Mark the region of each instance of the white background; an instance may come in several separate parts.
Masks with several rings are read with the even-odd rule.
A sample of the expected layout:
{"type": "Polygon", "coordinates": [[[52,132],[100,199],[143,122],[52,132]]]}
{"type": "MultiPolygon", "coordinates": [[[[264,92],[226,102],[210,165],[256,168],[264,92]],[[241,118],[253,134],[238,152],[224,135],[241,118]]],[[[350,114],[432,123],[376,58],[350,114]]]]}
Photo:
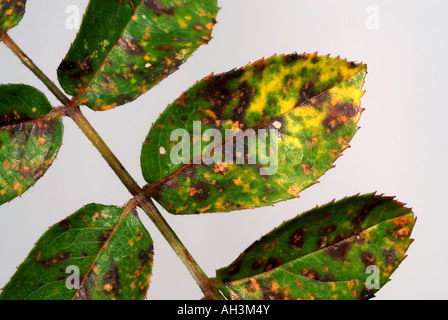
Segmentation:
{"type": "MultiPolygon", "coordinates": [[[[445,236],[448,223],[448,213],[441,208],[448,194],[446,159],[448,152],[447,140],[448,40],[447,1],[374,1],[222,0],[212,41],[198,50],[177,72],[136,101],[109,111],[96,113],[83,107],[87,117],[140,185],[145,185],[139,165],[141,146],[151,125],[166,106],[198,80],[211,73],[224,72],[275,53],[316,52],[342,57],[368,64],[368,73],[362,105],[365,109],[359,124],[361,128],[352,141],[351,146],[336,163],[336,167],[322,177],[320,183],[301,193],[301,198],[280,203],[272,207],[231,213],[181,217],[162,212],[194,257],[210,277],[215,270],[229,264],[251,243],[284,221],[315,206],[350,195],[375,191],[395,196],[412,208],[418,219],[412,237],[416,239],[408,251],[408,257],[393,275],[392,280],[377,295],[377,299],[448,299],[448,259],[445,236]],[[380,14],[379,29],[369,29],[368,5],[376,5],[380,14]]],[[[8,281],[38,239],[50,226],[89,203],[123,205],[131,196],[91,144],[69,118],[65,120],[64,143],[57,159],[44,177],[22,197],[0,207],[0,288],[8,281]]],[[[66,7],[77,4],[83,13],[87,0],[28,0],[27,13],[19,26],[10,31],[11,36],[48,76],[56,82],[56,70],[78,31],[66,28],[66,7]]],[[[155,259],[148,299],[200,299],[203,295],[186,269],[148,218],[140,210],[140,215],[155,242],[155,259]]],[[[0,83],[27,83],[45,92],[54,106],[60,105],[47,89],[0,42],[0,83]]]]}

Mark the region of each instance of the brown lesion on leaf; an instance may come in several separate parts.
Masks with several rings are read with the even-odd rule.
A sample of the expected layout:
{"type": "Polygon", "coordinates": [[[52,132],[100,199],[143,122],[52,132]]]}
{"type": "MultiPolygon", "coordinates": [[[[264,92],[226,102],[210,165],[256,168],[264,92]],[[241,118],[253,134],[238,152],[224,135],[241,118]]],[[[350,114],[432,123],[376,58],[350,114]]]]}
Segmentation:
{"type": "Polygon", "coordinates": [[[232,92],[229,87],[229,82],[233,80],[238,79],[244,74],[244,68],[234,69],[226,73],[221,74],[209,77],[206,82],[206,86],[201,90],[200,95],[204,97],[209,103],[211,107],[211,111],[216,115],[217,119],[224,119],[225,115],[224,114],[226,107],[229,103],[241,89],[243,92],[243,96],[246,91],[247,83],[246,86],[241,84],[239,90],[232,92]]]}
{"type": "Polygon", "coordinates": [[[333,132],[345,124],[349,119],[358,115],[361,110],[361,108],[353,104],[349,103],[338,103],[330,108],[327,115],[323,121],[324,126],[331,132],[333,132]]]}
{"type": "Polygon", "coordinates": [[[382,254],[386,265],[391,265],[397,262],[397,253],[395,249],[391,248],[392,249],[386,249],[382,250],[382,254]]]}
{"type": "Polygon", "coordinates": [[[69,218],[67,218],[63,220],[58,223],[59,227],[61,227],[63,231],[68,231],[71,227],[70,222],[71,222],[69,218]]]}
{"type": "Polygon", "coordinates": [[[143,0],[143,3],[159,17],[163,15],[174,15],[174,10],[175,12],[176,7],[166,7],[162,4],[160,0],[143,0]]]}
{"type": "Polygon", "coordinates": [[[310,106],[318,110],[321,110],[323,105],[331,102],[331,95],[328,91],[324,91],[319,93],[318,93],[314,96],[310,97],[309,99],[303,100],[307,93],[305,92],[299,94],[299,97],[297,103],[298,106],[310,106]],[[304,94],[305,96],[300,95],[300,94],[304,94]]]}
{"type": "Polygon", "coordinates": [[[194,185],[190,187],[190,196],[191,196],[195,199],[201,201],[201,202],[207,200],[207,199],[210,195],[210,188],[208,184],[202,181],[200,181],[194,185]]]}
{"type": "Polygon", "coordinates": [[[91,295],[90,286],[95,286],[95,282],[96,276],[94,270],[98,266],[95,264],[92,269],[89,270],[87,275],[83,276],[84,277],[85,277],[81,284],[80,288],[78,289],[74,295],[73,300],[91,300],[91,295]]]}
{"type": "Polygon", "coordinates": [[[114,294],[119,300],[120,296],[120,287],[119,285],[120,281],[119,276],[119,272],[118,268],[113,260],[114,259],[110,259],[110,268],[108,272],[106,273],[102,279],[103,285],[103,289],[102,291],[107,294],[115,293],[114,294]]]}
{"type": "Polygon", "coordinates": [[[364,222],[372,212],[374,208],[383,203],[386,201],[385,198],[378,197],[374,197],[367,203],[361,208],[356,211],[354,217],[351,222],[353,226],[353,231],[358,232],[362,229],[362,225],[364,222]]]}
{"type": "Polygon", "coordinates": [[[129,54],[133,56],[138,55],[144,55],[145,51],[135,38],[128,37],[122,37],[118,39],[117,44],[120,47],[124,50],[129,54]]]}
{"type": "Polygon", "coordinates": [[[328,236],[335,231],[336,231],[337,227],[335,224],[332,223],[328,225],[320,229],[319,228],[319,233],[316,245],[320,248],[321,247],[326,246],[328,240],[328,236]]]}
{"type": "Polygon", "coordinates": [[[11,111],[0,115],[0,127],[15,125],[19,123],[33,120],[33,118],[23,113],[19,113],[15,111],[11,111]]]}
{"type": "Polygon", "coordinates": [[[301,249],[304,243],[305,230],[303,229],[299,229],[295,231],[294,231],[292,235],[291,235],[288,243],[296,247],[297,248],[301,249]]]}
{"type": "Polygon", "coordinates": [[[325,251],[332,259],[337,260],[345,260],[346,257],[351,247],[351,243],[350,242],[346,240],[335,244],[325,249],[325,251]]]}
{"type": "Polygon", "coordinates": [[[243,255],[240,255],[239,259],[234,263],[226,270],[227,272],[228,277],[222,281],[227,282],[231,281],[230,280],[230,277],[232,277],[238,273],[241,269],[242,265],[242,261],[241,259],[243,255]]]}
{"type": "Polygon", "coordinates": [[[39,259],[41,254],[36,255],[35,259],[36,263],[37,263],[46,267],[51,267],[55,265],[63,262],[67,260],[71,259],[71,253],[66,252],[62,252],[52,257],[41,260],[37,260],[39,259]]]}
{"type": "Polygon", "coordinates": [[[374,294],[375,292],[373,289],[369,289],[365,287],[364,287],[362,291],[360,292],[359,299],[362,300],[367,300],[372,298],[376,296],[374,294]]]}
{"type": "Polygon", "coordinates": [[[265,257],[261,257],[261,258],[257,260],[251,264],[251,269],[255,271],[260,269],[263,266],[264,262],[266,259],[265,257]]]}
{"type": "Polygon", "coordinates": [[[302,54],[294,53],[293,54],[289,54],[284,56],[284,58],[287,64],[289,64],[294,62],[296,61],[309,59],[308,58],[306,54],[302,54]]]}
{"type": "Polygon", "coordinates": [[[260,59],[252,64],[253,69],[255,74],[262,74],[265,69],[267,65],[267,63],[265,59],[260,59]]]}
{"type": "Polygon", "coordinates": [[[270,288],[260,283],[259,286],[262,296],[262,300],[285,300],[285,297],[282,291],[276,290],[278,283],[272,282],[270,288]]]}
{"type": "Polygon", "coordinates": [[[272,257],[266,261],[264,268],[264,271],[269,271],[281,265],[281,261],[278,258],[272,257]]]}
{"type": "Polygon", "coordinates": [[[147,265],[151,260],[153,256],[154,252],[154,249],[152,244],[149,250],[147,250],[141,249],[138,254],[138,258],[142,265],[143,266],[147,265]]]}
{"type": "Polygon", "coordinates": [[[361,256],[360,257],[363,264],[366,268],[371,265],[375,265],[376,259],[374,254],[373,253],[364,251],[365,252],[361,252],[361,256]]]}
{"type": "Polygon", "coordinates": [[[237,121],[241,123],[244,123],[245,114],[248,107],[252,99],[251,99],[255,94],[255,89],[249,86],[248,81],[243,81],[238,87],[238,88],[233,94],[234,97],[238,99],[239,102],[238,105],[233,108],[231,118],[232,121],[237,121]]]}
{"type": "Polygon", "coordinates": [[[315,271],[311,271],[305,268],[302,272],[304,276],[311,280],[320,281],[321,279],[320,275],[319,273],[315,271]]]}
{"type": "Polygon", "coordinates": [[[98,236],[98,241],[100,245],[100,246],[104,246],[102,245],[109,240],[111,236],[114,231],[114,229],[106,229],[108,230],[98,236]]]}

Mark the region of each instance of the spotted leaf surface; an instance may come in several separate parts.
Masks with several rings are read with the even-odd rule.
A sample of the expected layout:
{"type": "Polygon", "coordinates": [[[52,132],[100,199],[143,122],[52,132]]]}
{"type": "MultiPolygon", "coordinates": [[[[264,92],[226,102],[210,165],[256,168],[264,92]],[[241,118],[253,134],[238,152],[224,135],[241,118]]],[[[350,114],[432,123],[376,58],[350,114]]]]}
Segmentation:
{"type": "Polygon", "coordinates": [[[398,202],[389,197],[369,194],[348,198],[319,207],[286,222],[252,245],[229,266],[217,271],[218,288],[230,299],[301,299],[312,300],[317,299],[336,300],[369,299],[384,285],[405,257],[405,253],[412,241],[410,237],[415,221],[413,213],[398,202]]]}
{"type": "Polygon", "coordinates": [[[32,87],[18,84],[0,85],[0,204],[7,202],[20,195],[36,183],[39,178],[43,176],[56,157],[62,143],[63,129],[62,119],[58,116],[52,117],[50,113],[52,108],[44,94],[32,87]]]}
{"type": "Polygon", "coordinates": [[[106,110],[131,101],[147,91],[176,70],[200,45],[208,43],[218,10],[217,0],[92,0],[89,4],[78,35],[58,70],[58,78],[66,93],[74,96],[75,103],[84,104],[95,110],[106,110]]]}
{"type": "Polygon", "coordinates": [[[212,75],[197,83],[167,108],[152,127],[143,146],[141,158],[141,164],[144,176],[148,184],[145,190],[172,214],[188,214],[210,212],[222,212],[270,205],[280,201],[295,198],[304,189],[312,185],[332,166],[334,162],[348,146],[357,129],[356,125],[361,115],[360,99],[363,94],[362,89],[367,66],[336,58],[311,54],[275,56],[261,60],[237,70],[218,75],[212,75]]]}
{"type": "Polygon", "coordinates": [[[9,300],[24,299],[28,300],[43,299],[67,300],[144,299],[149,286],[153,260],[153,241],[134,211],[130,209],[96,204],[89,204],[64,220],[53,226],[41,237],[27,258],[20,266],[14,276],[1,292],[0,299],[9,300]],[[79,277],[78,290],[74,278],[77,274],[79,277]]]}
{"type": "MultiPolygon", "coordinates": [[[[15,26],[20,22],[23,17],[25,10],[26,0],[0,0],[0,32],[6,32],[15,26]]],[[[1,34],[0,36],[0,42],[1,40],[1,34]]]]}

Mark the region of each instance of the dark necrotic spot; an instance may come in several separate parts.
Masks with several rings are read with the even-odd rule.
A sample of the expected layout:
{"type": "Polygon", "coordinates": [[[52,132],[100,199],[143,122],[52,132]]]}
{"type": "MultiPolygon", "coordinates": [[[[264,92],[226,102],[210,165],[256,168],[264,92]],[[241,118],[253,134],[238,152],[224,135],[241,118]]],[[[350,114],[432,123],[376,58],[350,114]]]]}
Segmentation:
{"type": "Polygon", "coordinates": [[[359,111],[359,107],[353,104],[344,104],[338,103],[329,110],[327,115],[323,122],[326,128],[332,132],[344,125],[348,119],[357,115],[359,111]]]}
{"type": "Polygon", "coordinates": [[[363,264],[367,269],[368,266],[375,265],[376,258],[375,257],[373,253],[369,252],[361,252],[361,257],[360,257],[363,264]]]}
{"type": "Polygon", "coordinates": [[[261,259],[259,259],[251,264],[251,269],[254,270],[258,270],[262,267],[264,260],[262,257],[261,259]]]}
{"type": "Polygon", "coordinates": [[[8,126],[11,125],[15,125],[21,122],[25,122],[33,119],[29,116],[25,114],[14,112],[12,111],[7,113],[0,115],[0,127],[8,126]]]}
{"type": "Polygon", "coordinates": [[[284,300],[284,297],[283,290],[279,290],[276,292],[273,291],[267,287],[260,283],[259,282],[259,287],[261,291],[262,295],[262,300],[284,300]]]}
{"type": "Polygon", "coordinates": [[[234,92],[230,90],[229,86],[229,82],[240,78],[244,72],[244,69],[234,69],[234,70],[221,74],[209,78],[205,87],[201,90],[200,95],[206,98],[210,102],[211,109],[217,117],[219,119],[224,119],[224,114],[225,108],[232,99],[238,90],[234,92]]]}
{"type": "Polygon", "coordinates": [[[63,231],[67,231],[69,230],[71,226],[70,225],[70,220],[71,219],[67,218],[63,220],[58,223],[58,224],[62,229],[63,231]]]}
{"type": "Polygon", "coordinates": [[[38,261],[36,260],[37,263],[44,266],[49,267],[51,267],[55,265],[65,261],[71,258],[71,253],[66,252],[62,252],[52,257],[42,260],[38,261]]]}
{"type": "Polygon", "coordinates": [[[285,55],[285,60],[287,64],[289,64],[299,60],[303,60],[307,58],[306,55],[302,54],[295,53],[291,54],[285,55]]]}
{"type": "Polygon", "coordinates": [[[308,271],[303,274],[303,275],[307,277],[309,279],[317,281],[321,281],[322,280],[320,274],[316,271],[308,271]]]}
{"type": "Polygon", "coordinates": [[[229,80],[237,79],[241,77],[244,73],[244,69],[242,68],[236,68],[234,69],[229,71],[223,74],[223,76],[229,80]]]}
{"type": "Polygon", "coordinates": [[[235,275],[240,271],[242,266],[242,262],[241,259],[234,263],[227,269],[227,273],[229,277],[231,277],[235,275]]]}
{"type": "Polygon", "coordinates": [[[244,117],[247,109],[250,103],[252,97],[254,93],[252,88],[250,87],[246,81],[244,81],[244,82],[240,84],[237,90],[234,94],[238,99],[239,97],[239,102],[238,106],[234,107],[233,110],[231,118],[232,121],[239,121],[240,123],[244,121],[244,117]]]}
{"type": "Polygon", "coordinates": [[[302,106],[310,106],[320,110],[324,104],[332,102],[331,101],[331,97],[330,93],[327,92],[329,91],[325,91],[321,93],[320,93],[309,99],[301,102],[299,99],[298,103],[301,103],[302,106]]]}
{"type": "Polygon", "coordinates": [[[255,74],[262,74],[265,69],[267,65],[266,60],[264,59],[260,59],[262,60],[256,61],[257,62],[253,63],[253,66],[255,74]]]}
{"type": "Polygon", "coordinates": [[[317,246],[320,247],[324,244],[325,243],[323,242],[328,240],[328,236],[332,233],[337,229],[337,226],[334,224],[332,223],[320,229],[319,230],[319,234],[317,242],[317,246]]]}
{"type": "Polygon", "coordinates": [[[352,62],[349,63],[349,68],[353,69],[357,67],[356,63],[352,62]]]}
{"type": "Polygon", "coordinates": [[[104,243],[105,242],[109,240],[112,232],[112,229],[108,229],[107,231],[103,233],[98,236],[98,241],[100,244],[101,247],[104,243]]]}
{"type": "Polygon", "coordinates": [[[126,94],[121,94],[116,98],[116,102],[115,102],[117,106],[125,104],[131,102],[135,100],[135,98],[130,96],[126,94]]]}
{"type": "Polygon", "coordinates": [[[140,250],[138,254],[138,258],[143,266],[147,264],[150,260],[152,256],[153,252],[153,248],[151,245],[151,248],[147,251],[143,249],[140,250]]]}
{"type": "Polygon", "coordinates": [[[367,202],[364,206],[354,213],[354,218],[352,219],[352,223],[354,226],[354,232],[358,232],[362,230],[362,225],[364,222],[372,212],[374,208],[383,203],[383,202],[382,198],[376,197],[367,202]]]}
{"type": "Polygon", "coordinates": [[[199,181],[199,182],[190,188],[190,195],[195,199],[201,201],[205,201],[210,195],[210,189],[207,183],[203,182],[204,181],[199,181]]]}
{"type": "Polygon", "coordinates": [[[374,295],[374,290],[364,287],[360,294],[360,300],[367,300],[372,298],[376,295],[374,295]]]}
{"type": "Polygon", "coordinates": [[[105,274],[102,280],[103,282],[104,287],[108,288],[109,289],[103,291],[106,293],[115,293],[118,298],[120,294],[119,289],[119,272],[117,267],[114,261],[111,258],[110,263],[110,267],[109,271],[105,274]]]}
{"type": "Polygon", "coordinates": [[[158,16],[165,15],[163,14],[169,15],[173,15],[175,7],[166,7],[159,1],[161,0],[143,0],[144,4],[158,16]]]}
{"type": "Polygon", "coordinates": [[[385,264],[390,265],[394,263],[397,259],[397,252],[393,249],[387,250],[389,249],[384,249],[382,252],[385,262],[385,264]]]}
{"type": "Polygon", "coordinates": [[[165,44],[161,44],[154,47],[156,49],[160,51],[166,52],[170,52],[174,50],[173,49],[172,45],[171,45],[167,43],[165,44]]]}
{"type": "Polygon", "coordinates": [[[357,115],[359,111],[359,108],[353,104],[347,104],[337,103],[334,108],[336,109],[337,113],[345,117],[349,117],[347,118],[353,117],[357,115]]]}
{"type": "Polygon", "coordinates": [[[187,168],[182,171],[182,175],[184,175],[186,177],[192,178],[196,177],[197,173],[197,168],[195,167],[189,167],[187,168]]]}
{"type": "Polygon", "coordinates": [[[320,75],[321,74],[317,73],[312,81],[306,82],[301,88],[299,92],[299,96],[296,104],[297,106],[301,105],[305,102],[306,102],[312,98],[317,96],[320,92],[316,89],[315,83],[317,79],[320,75]]]}
{"type": "Polygon", "coordinates": [[[264,271],[269,271],[275,268],[281,264],[280,260],[276,258],[269,258],[266,262],[264,269],[264,271]]]}
{"type": "Polygon", "coordinates": [[[329,247],[326,251],[331,258],[334,259],[344,260],[351,246],[350,242],[346,241],[344,241],[329,247]]]}
{"type": "Polygon", "coordinates": [[[122,37],[118,39],[117,44],[120,47],[124,50],[131,55],[135,56],[136,55],[144,55],[145,52],[136,39],[128,37],[122,37]]]}
{"type": "Polygon", "coordinates": [[[295,231],[291,236],[288,243],[298,248],[302,248],[302,247],[304,243],[304,231],[303,229],[299,229],[295,231]]]}

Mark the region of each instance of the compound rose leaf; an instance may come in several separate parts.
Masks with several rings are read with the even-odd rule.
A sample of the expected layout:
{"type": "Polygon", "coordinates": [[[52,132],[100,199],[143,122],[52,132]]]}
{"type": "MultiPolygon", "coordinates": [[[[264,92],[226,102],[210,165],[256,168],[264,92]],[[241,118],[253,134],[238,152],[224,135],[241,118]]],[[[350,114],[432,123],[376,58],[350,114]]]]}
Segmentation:
{"type": "Polygon", "coordinates": [[[53,226],[41,237],[26,259],[20,266],[10,281],[4,288],[0,296],[4,300],[71,300],[93,300],[116,299],[129,300],[145,298],[150,282],[153,260],[153,241],[134,211],[128,208],[91,204],[84,207],[64,220],[53,226]]]}
{"type": "Polygon", "coordinates": [[[369,299],[388,282],[392,274],[404,259],[406,251],[412,242],[410,235],[416,220],[411,210],[389,197],[368,194],[348,198],[319,207],[286,222],[250,246],[228,267],[218,270],[216,280],[218,289],[229,299],[265,299],[346,300],[369,299]]]}
{"type": "Polygon", "coordinates": [[[52,107],[43,93],[32,87],[20,84],[11,84],[9,85],[0,85],[0,204],[7,202],[22,194],[28,189],[35,184],[38,179],[43,176],[56,157],[62,143],[63,127],[61,115],[51,115],[52,107]]]}
{"type": "Polygon", "coordinates": [[[90,0],[80,31],[58,70],[59,81],[67,94],[74,95],[74,104],[84,104],[95,110],[106,110],[134,100],[172,73],[201,45],[209,42],[218,9],[217,0],[90,0]]]}
{"type": "Polygon", "coordinates": [[[347,147],[358,128],[356,125],[362,112],[360,102],[366,69],[365,65],[315,54],[294,54],[276,56],[261,60],[237,70],[218,75],[212,75],[197,83],[166,109],[152,127],[143,146],[141,158],[141,166],[147,185],[145,190],[172,214],[187,214],[211,212],[223,212],[271,205],[277,202],[297,197],[300,192],[313,184],[328,170],[347,147]]]}
{"type": "Polygon", "coordinates": [[[23,17],[25,13],[26,0],[0,0],[0,42],[2,38],[1,36],[1,32],[6,32],[10,29],[14,27],[20,22],[23,17]]]}

